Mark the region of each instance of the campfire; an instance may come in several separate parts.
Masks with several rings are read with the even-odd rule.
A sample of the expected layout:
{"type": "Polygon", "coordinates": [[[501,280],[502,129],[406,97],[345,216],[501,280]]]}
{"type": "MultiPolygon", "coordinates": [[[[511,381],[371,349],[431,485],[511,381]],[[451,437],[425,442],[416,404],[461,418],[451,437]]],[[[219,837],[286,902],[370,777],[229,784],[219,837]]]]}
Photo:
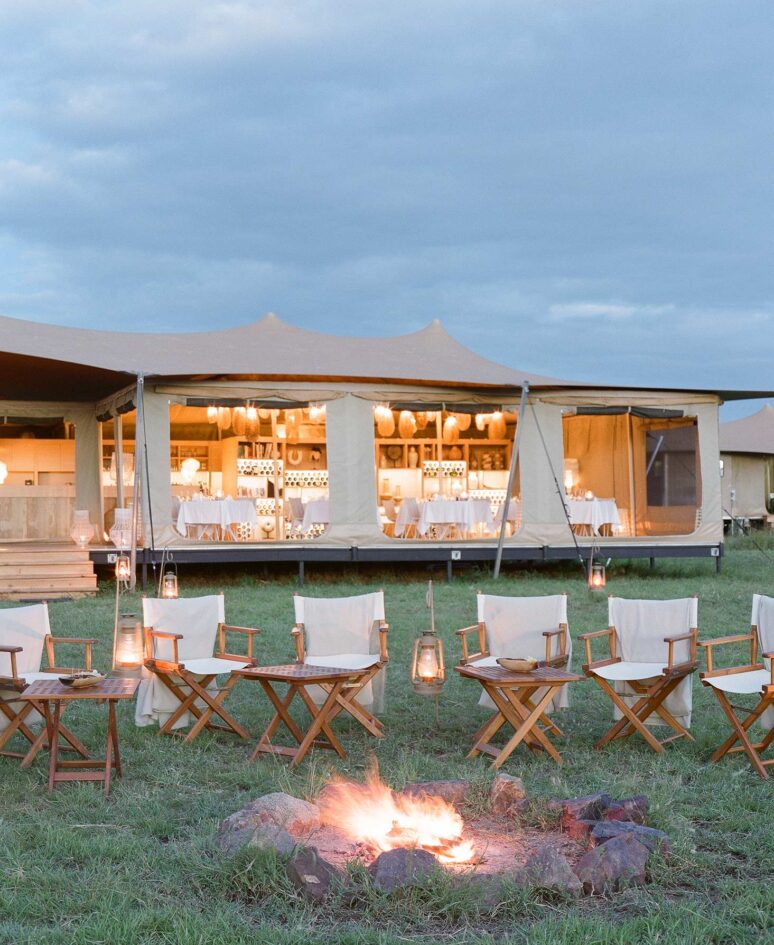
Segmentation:
{"type": "Polygon", "coordinates": [[[451,804],[439,797],[422,794],[414,796],[394,792],[380,780],[377,772],[371,772],[366,783],[361,784],[338,780],[329,784],[317,801],[323,823],[336,828],[375,854],[398,848],[421,848],[431,853],[443,864],[465,864],[476,860],[476,851],[472,842],[464,837],[465,825],[462,817],[451,804]]]}

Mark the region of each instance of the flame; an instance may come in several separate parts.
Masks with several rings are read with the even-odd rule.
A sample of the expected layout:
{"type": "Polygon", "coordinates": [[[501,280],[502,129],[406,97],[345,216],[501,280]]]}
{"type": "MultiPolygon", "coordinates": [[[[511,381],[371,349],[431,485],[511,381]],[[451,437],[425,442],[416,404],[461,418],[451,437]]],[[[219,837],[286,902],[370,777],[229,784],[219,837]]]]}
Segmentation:
{"type": "Polygon", "coordinates": [[[378,774],[371,773],[365,784],[336,780],[328,785],[317,800],[323,822],[338,828],[357,841],[366,844],[380,853],[400,847],[418,847],[433,853],[441,863],[467,863],[476,856],[472,843],[463,839],[464,821],[453,806],[439,797],[422,795],[414,797],[395,793],[379,779],[378,774]]]}

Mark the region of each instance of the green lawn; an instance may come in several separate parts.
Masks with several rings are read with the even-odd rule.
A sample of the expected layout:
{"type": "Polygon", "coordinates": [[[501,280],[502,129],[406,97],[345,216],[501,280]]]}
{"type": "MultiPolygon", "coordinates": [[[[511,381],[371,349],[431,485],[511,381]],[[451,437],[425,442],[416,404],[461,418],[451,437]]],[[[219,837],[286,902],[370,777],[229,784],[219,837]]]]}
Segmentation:
{"type": "MultiPolygon", "coordinates": [[[[727,732],[720,708],[695,678],[694,743],[675,742],[659,757],[636,738],[599,753],[591,745],[610,723],[610,704],[590,681],[575,685],[572,711],[562,716],[567,737],[559,743],[567,764],[560,768],[519,748],[503,770],[522,776],[535,803],[529,818],[543,818],[547,799],[604,790],[622,796],[645,791],[651,798],[651,825],[667,830],[673,841],[673,858],[655,869],[652,884],[608,900],[528,901],[514,889],[492,912],[472,890],[441,879],[398,899],[379,898],[360,877],[354,898],[335,900],[322,909],[309,906],[287,883],[280,865],[267,855],[222,856],[213,840],[218,822],[256,796],[276,789],[310,797],[333,769],[359,779],[375,754],[384,778],[396,788],[411,780],[453,777],[474,778],[484,788],[492,777],[483,759],[464,760],[470,736],[479,723],[478,688],[450,672],[436,725],[433,703],[412,694],[407,676],[412,641],[427,619],[423,601],[427,571],[364,572],[345,582],[310,568],[306,592],[335,596],[384,586],[391,629],[385,741],[373,741],[342,719],[337,721],[349,756],[341,763],[329,752],[317,752],[294,773],[270,757],[248,764],[248,745],[206,733],[191,746],[133,726],[132,705],[120,706],[120,734],[126,773],[106,801],[95,785],[67,785],[46,793],[44,755],[26,772],[13,760],[0,758],[0,943],[174,943],[180,945],[251,943],[543,942],[548,943],[758,943],[774,941],[774,781],[760,782],[742,757],[711,766],[706,760],[727,732]]],[[[749,625],[752,591],[774,592],[774,549],[762,552],[743,539],[726,558],[719,578],[711,561],[661,562],[653,574],[641,563],[609,569],[608,591],[630,597],[700,596],[700,630],[704,637],[744,631],[749,625]]],[[[509,570],[496,586],[486,572],[464,571],[448,586],[437,573],[436,616],[452,665],[458,652],[453,630],[475,619],[474,592],[478,588],[514,594],[568,593],[572,636],[606,625],[606,597],[587,593],[576,565],[509,570]]],[[[262,627],[258,656],[263,663],[287,661],[291,655],[292,594],[297,585],[290,576],[267,579],[263,570],[198,574],[181,569],[181,588],[186,595],[224,589],[228,622],[262,627]]],[[[96,599],[51,604],[52,629],[60,635],[93,635],[103,640],[96,665],[109,669],[113,598],[109,582],[96,599]]],[[[256,686],[241,683],[228,704],[256,737],[270,716],[268,704],[256,686]]],[[[95,747],[103,738],[104,711],[89,705],[67,714],[74,730],[95,747]]],[[[140,605],[125,599],[122,610],[140,605]]]]}

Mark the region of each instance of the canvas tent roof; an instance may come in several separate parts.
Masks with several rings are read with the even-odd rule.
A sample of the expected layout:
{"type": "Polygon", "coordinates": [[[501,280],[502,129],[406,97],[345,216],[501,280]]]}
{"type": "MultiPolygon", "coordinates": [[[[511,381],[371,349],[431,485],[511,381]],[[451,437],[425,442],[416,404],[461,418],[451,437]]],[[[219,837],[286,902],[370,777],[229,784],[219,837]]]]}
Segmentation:
{"type": "Polygon", "coordinates": [[[774,408],[767,403],[756,413],[744,418],[720,424],[720,452],[739,453],[774,454],[774,408]]]}

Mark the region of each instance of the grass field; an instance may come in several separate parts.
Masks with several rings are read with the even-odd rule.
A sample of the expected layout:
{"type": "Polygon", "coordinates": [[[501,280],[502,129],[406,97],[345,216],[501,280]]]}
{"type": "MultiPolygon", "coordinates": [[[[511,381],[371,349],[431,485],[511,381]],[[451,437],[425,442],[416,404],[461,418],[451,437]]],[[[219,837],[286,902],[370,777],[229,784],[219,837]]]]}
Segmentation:
{"type": "MultiPolygon", "coordinates": [[[[337,582],[334,572],[311,572],[305,591],[332,596],[384,586],[391,629],[385,741],[375,742],[342,719],[337,722],[349,755],[342,763],[320,751],[291,774],[283,762],[268,758],[249,764],[247,745],[205,733],[192,746],[158,737],[154,729],[135,729],[130,704],[120,707],[120,735],[126,773],[106,801],[94,785],[64,785],[51,796],[46,792],[44,755],[26,772],[13,760],[0,758],[0,943],[233,945],[240,943],[528,942],[533,943],[761,943],[774,941],[774,781],[760,782],[742,757],[711,766],[706,760],[728,731],[719,707],[695,677],[693,743],[676,742],[658,757],[637,738],[598,753],[591,746],[610,723],[610,704],[591,682],[576,684],[572,711],[562,715],[564,767],[518,749],[503,770],[522,777],[535,804],[528,817],[541,819],[547,799],[604,790],[622,796],[645,791],[651,798],[651,824],[671,834],[674,856],[657,867],[649,885],[606,900],[529,901],[515,890],[493,909],[484,907],[474,891],[441,878],[396,899],[381,898],[360,879],[354,899],[336,899],[321,909],[307,904],[286,881],[281,866],[267,854],[222,855],[213,840],[219,821],[258,795],[276,790],[311,796],[333,769],[360,778],[375,754],[384,778],[394,787],[419,779],[467,777],[486,785],[492,777],[483,759],[465,761],[469,739],[479,723],[478,688],[450,671],[436,726],[433,704],[412,694],[407,676],[412,641],[426,621],[424,598],[426,571],[359,574],[358,578],[337,582]]],[[[607,590],[623,597],[675,597],[698,593],[701,636],[717,636],[748,629],[752,592],[774,592],[774,550],[762,552],[743,539],[728,554],[719,578],[711,561],[660,562],[653,574],[640,564],[610,568],[607,590]]],[[[452,630],[473,622],[476,588],[514,594],[568,593],[571,635],[606,626],[606,599],[587,592],[576,566],[546,568],[510,570],[496,586],[485,572],[464,571],[451,585],[437,583],[437,619],[452,665],[459,651],[452,630]]],[[[262,627],[258,656],[263,663],[286,661],[291,657],[292,592],[297,588],[291,577],[266,579],[262,571],[195,574],[181,570],[182,593],[194,595],[223,588],[228,622],[262,627]]],[[[103,642],[95,662],[109,669],[113,597],[109,582],[95,599],[51,604],[52,629],[57,635],[97,635],[103,642]]],[[[242,683],[236,689],[229,706],[256,737],[271,713],[257,687],[242,683]]],[[[104,712],[93,705],[67,713],[73,729],[94,747],[103,739],[104,712]]],[[[124,599],[122,610],[140,604],[124,599]]]]}

